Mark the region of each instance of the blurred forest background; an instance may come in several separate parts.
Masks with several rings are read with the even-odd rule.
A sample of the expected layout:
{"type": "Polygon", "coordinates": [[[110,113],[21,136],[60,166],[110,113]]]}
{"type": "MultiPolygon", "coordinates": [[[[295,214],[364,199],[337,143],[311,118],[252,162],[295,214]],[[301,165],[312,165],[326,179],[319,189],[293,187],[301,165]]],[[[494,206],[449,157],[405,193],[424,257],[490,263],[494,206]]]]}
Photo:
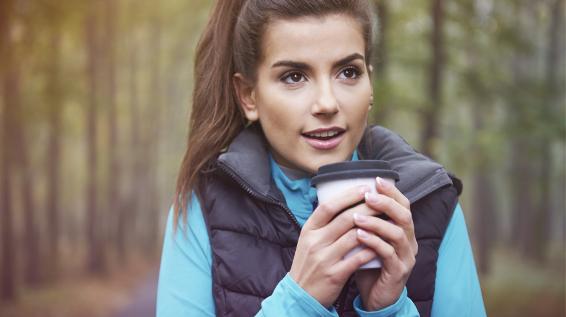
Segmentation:
{"type": "MultiPolygon", "coordinates": [[[[177,0],[0,0],[0,316],[152,316],[163,230],[185,144],[191,96],[194,49],[210,10],[211,1],[177,0]]],[[[374,85],[376,105],[371,120],[399,132],[414,147],[441,162],[464,180],[463,204],[482,281],[484,299],[490,316],[565,316],[566,104],[565,0],[374,0],[380,21],[376,52],[374,85]]]]}

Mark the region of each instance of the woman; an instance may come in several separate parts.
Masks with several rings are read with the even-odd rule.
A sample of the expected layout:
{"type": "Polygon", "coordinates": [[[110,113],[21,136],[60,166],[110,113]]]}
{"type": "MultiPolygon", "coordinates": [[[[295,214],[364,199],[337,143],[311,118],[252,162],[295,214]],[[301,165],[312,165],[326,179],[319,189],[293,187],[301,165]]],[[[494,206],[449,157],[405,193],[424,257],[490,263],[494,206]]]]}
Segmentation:
{"type": "Polygon", "coordinates": [[[485,312],[463,216],[456,199],[462,187],[440,165],[417,153],[397,135],[381,127],[367,128],[367,119],[372,103],[371,73],[372,19],[368,1],[337,0],[217,1],[197,49],[195,86],[188,145],[179,176],[177,191],[179,204],[175,204],[168,221],[160,274],[157,309],[157,316],[420,316],[483,316],[485,312]],[[397,188],[376,180],[378,194],[368,194],[369,188],[352,188],[330,202],[316,206],[316,192],[310,185],[310,178],[321,165],[364,158],[389,160],[401,177],[397,188]],[[377,255],[384,264],[380,270],[356,270],[377,255]],[[347,252],[358,245],[366,245],[364,250],[349,258],[342,259],[347,252]],[[387,214],[390,222],[369,215],[387,214]]]}

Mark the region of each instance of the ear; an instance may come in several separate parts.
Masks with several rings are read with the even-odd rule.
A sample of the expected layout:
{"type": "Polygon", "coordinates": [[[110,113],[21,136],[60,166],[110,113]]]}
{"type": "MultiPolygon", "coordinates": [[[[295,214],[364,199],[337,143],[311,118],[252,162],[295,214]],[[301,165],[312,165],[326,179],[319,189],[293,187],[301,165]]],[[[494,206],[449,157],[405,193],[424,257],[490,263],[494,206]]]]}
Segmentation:
{"type": "Polygon", "coordinates": [[[255,100],[255,95],[254,86],[250,83],[244,77],[241,73],[237,73],[233,75],[233,85],[235,88],[236,95],[240,105],[246,117],[250,121],[257,121],[259,117],[255,100]]]}

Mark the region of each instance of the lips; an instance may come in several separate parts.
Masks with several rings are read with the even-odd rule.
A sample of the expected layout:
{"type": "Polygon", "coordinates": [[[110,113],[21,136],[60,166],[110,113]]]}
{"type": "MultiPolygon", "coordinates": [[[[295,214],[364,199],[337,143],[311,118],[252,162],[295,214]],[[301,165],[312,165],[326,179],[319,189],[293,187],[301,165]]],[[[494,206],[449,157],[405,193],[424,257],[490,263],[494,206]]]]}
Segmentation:
{"type": "Polygon", "coordinates": [[[301,134],[309,145],[318,150],[329,150],[335,148],[342,142],[345,131],[343,128],[335,127],[328,128],[321,128],[308,131],[301,134]]]}

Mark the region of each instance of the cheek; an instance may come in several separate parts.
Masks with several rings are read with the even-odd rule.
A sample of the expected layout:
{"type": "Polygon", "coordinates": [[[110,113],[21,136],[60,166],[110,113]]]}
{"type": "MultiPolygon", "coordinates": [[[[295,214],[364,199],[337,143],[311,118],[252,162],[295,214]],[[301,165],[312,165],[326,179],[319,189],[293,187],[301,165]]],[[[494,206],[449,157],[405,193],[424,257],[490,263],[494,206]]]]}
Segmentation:
{"type": "Polygon", "coordinates": [[[273,91],[272,89],[271,93],[264,93],[259,100],[258,105],[260,120],[267,124],[279,127],[288,127],[297,126],[300,119],[305,116],[305,107],[300,103],[304,103],[305,98],[297,95],[283,92],[273,91]]]}
{"type": "Polygon", "coordinates": [[[361,119],[366,117],[369,111],[371,91],[369,89],[364,89],[344,90],[337,96],[341,105],[343,105],[342,111],[346,114],[347,119],[350,121],[353,119],[361,120],[361,119]]]}

